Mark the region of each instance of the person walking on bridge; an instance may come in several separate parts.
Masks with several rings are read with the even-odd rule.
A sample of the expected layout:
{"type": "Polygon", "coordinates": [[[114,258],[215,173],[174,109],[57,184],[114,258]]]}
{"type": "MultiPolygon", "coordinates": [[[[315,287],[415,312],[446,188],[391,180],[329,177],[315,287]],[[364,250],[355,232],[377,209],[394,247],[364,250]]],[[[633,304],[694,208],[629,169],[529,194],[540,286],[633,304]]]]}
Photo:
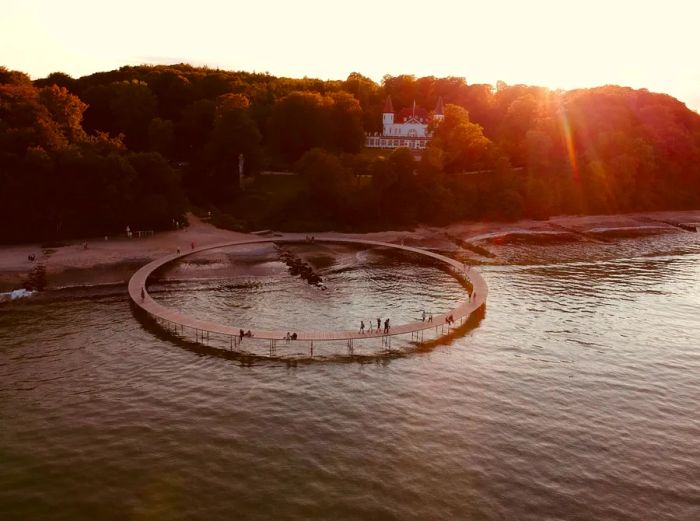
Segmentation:
{"type": "Polygon", "coordinates": [[[359,333],[364,335],[365,325],[364,321],[361,321],[359,333]]]}

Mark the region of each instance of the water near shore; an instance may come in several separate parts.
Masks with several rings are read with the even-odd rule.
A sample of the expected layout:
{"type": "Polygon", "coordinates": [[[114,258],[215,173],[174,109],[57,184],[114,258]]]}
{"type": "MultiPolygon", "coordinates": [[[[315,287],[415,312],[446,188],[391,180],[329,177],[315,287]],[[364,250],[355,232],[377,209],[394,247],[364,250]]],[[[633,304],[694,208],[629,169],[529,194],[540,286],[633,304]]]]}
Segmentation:
{"type": "MultiPolygon", "coordinates": [[[[0,519],[18,519],[479,519],[615,519],[696,520],[700,518],[700,248],[697,234],[681,232],[601,243],[487,244],[495,263],[480,268],[491,288],[485,318],[466,336],[431,350],[367,363],[327,361],[290,366],[283,362],[256,362],[251,365],[191,350],[154,335],[133,318],[124,287],[59,292],[0,306],[0,519]]],[[[329,289],[323,292],[289,276],[275,261],[253,261],[246,269],[248,285],[203,280],[162,284],[157,297],[188,310],[227,319],[237,313],[274,324],[283,315],[302,322],[323,309],[336,326],[354,325],[357,319],[390,307],[393,317],[411,318],[426,300],[436,309],[460,297],[460,287],[441,271],[425,266],[408,267],[361,252],[316,265],[329,289]],[[245,305],[231,304],[236,297],[260,298],[245,305]],[[207,291],[213,306],[207,307],[196,287],[207,291]]]]}
{"type": "MultiPolygon", "coordinates": [[[[378,248],[371,249],[350,247],[337,244],[296,245],[287,247],[319,277],[324,283],[315,284],[280,260],[273,244],[265,244],[252,247],[235,247],[197,254],[186,258],[162,274],[162,282],[149,285],[149,293],[167,307],[177,309],[195,318],[246,329],[250,327],[294,332],[329,330],[360,331],[362,322],[366,331],[375,330],[387,317],[394,326],[421,320],[424,310],[426,315],[446,313],[468,298],[465,288],[438,263],[427,262],[419,256],[378,248]]],[[[308,357],[309,347],[307,343],[280,343],[276,345],[275,355],[308,357]]],[[[383,349],[382,338],[355,340],[354,355],[372,355],[383,349]]],[[[317,343],[315,355],[326,357],[347,354],[346,341],[317,343]]],[[[267,353],[270,342],[253,338],[244,340],[240,347],[248,352],[267,353]]],[[[392,338],[392,347],[396,349],[410,342],[410,334],[403,338],[392,338]]],[[[209,345],[229,346],[229,338],[221,338],[222,344],[210,339],[209,345]]],[[[427,339],[434,339],[436,332],[430,329],[427,339]]],[[[192,331],[186,331],[185,338],[192,337],[192,331]]]]}

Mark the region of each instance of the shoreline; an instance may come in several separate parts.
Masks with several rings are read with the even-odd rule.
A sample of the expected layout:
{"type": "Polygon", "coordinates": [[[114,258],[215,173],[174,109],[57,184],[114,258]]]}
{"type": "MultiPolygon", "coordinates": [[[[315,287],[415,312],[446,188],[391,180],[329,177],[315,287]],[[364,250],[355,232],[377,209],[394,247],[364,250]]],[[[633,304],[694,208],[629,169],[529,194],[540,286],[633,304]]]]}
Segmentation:
{"type": "MultiPolygon", "coordinates": [[[[497,261],[482,245],[526,242],[532,245],[546,245],[558,242],[583,242],[604,243],[619,239],[669,233],[692,233],[687,226],[700,222],[700,210],[689,210],[607,215],[557,216],[544,220],[523,220],[511,222],[486,222],[464,221],[440,227],[420,226],[410,231],[388,231],[364,233],[346,233],[324,232],[313,234],[318,238],[332,236],[402,243],[427,249],[454,251],[464,250],[476,264],[493,263],[497,261]]],[[[0,293],[8,292],[22,287],[22,282],[38,264],[46,266],[47,290],[109,285],[126,285],[132,274],[145,264],[155,259],[175,252],[178,248],[182,251],[214,243],[260,237],[260,234],[242,233],[218,228],[192,215],[188,215],[190,226],[181,230],[160,232],[149,238],[116,238],[87,241],[88,249],[83,248],[83,241],[66,242],[65,246],[43,249],[37,244],[0,246],[0,293]],[[36,262],[28,261],[28,255],[36,255],[36,262]]],[[[273,231],[268,235],[305,238],[304,233],[291,233],[279,234],[273,231]]]]}

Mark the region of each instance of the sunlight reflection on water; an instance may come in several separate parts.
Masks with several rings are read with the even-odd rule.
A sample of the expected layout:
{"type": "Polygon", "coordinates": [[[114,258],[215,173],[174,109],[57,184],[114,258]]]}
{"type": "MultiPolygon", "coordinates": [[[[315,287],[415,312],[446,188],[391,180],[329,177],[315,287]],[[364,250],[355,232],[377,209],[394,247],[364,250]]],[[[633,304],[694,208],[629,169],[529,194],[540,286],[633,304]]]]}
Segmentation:
{"type": "MultiPolygon", "coordinates": [[[[309,363],[292,367],[277,361],[246,364],[182,348],[147,331],[132,316],[123,287],[65,292],[0,308],[0,509],[3,519],[121,519],[153,516],[162,519],[627,519],[697,520],[700,491],[700,379],[700,249],[693,233],[591,245],[506,245],[493,248],[501,263],[480,268],[490,287],[486,316],[476,329],[444,346],[398,358],[377,359],[369,363],[309,363]]],[[[437,269],[342,251],[336,263],[320,268],[330,288],[324,294],[286,275],[286,268],[255,251],[230,281],[191,280],[196,267],[169,275],[190,280],[163,284],[158,299],[224,320],[235,314],[265,324],[321,319],[333,325],[354,327],[358,318],[378,313],[409,319],[427,302],[437,308],[459,298],[462,288],[437,269]]],[[[227,271],[232,260],[224,255],[214,266],[227,271]]]]}

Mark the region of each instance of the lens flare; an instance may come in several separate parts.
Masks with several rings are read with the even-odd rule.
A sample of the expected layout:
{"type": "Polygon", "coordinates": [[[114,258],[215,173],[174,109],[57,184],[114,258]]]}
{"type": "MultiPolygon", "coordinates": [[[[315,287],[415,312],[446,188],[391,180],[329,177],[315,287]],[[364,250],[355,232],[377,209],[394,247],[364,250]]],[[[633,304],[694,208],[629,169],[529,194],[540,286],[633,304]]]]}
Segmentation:
{"type": "Polygon", "coordinates": [[[573,135],[566,109],[564,107],[560,107],[558,112],[564,140],[573,176],[575,181],[579,182],[580,178],[573,135]]]}

